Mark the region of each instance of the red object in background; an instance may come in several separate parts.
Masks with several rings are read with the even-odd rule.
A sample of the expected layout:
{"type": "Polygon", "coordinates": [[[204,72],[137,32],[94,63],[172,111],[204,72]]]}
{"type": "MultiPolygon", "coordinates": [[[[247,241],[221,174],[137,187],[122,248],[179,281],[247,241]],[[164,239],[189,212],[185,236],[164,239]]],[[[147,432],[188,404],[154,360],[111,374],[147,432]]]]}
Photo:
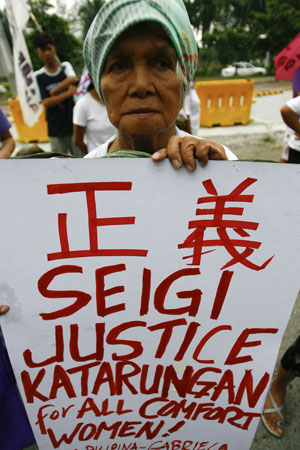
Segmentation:
{"type": "Polygon", "coordinates": [[[275,68],[275,77],[276,81],[283,80],[292,81],[293,76],[295,72],[300,66],[300,31],[293,40],[274,58],[275,68]]]}

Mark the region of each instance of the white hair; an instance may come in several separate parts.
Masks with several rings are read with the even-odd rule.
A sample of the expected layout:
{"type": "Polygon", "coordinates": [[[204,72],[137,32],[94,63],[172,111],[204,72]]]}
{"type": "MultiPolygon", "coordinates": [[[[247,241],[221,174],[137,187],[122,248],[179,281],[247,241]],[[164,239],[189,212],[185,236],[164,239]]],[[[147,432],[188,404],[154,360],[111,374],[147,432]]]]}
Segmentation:
{"type": "Polygon", "coordinates": [[[176,68],[176,74],[177,78],[183,82],[184,80],[184,76],[183,71],[180,65],[178,60],[177,59],[176,68]]]}

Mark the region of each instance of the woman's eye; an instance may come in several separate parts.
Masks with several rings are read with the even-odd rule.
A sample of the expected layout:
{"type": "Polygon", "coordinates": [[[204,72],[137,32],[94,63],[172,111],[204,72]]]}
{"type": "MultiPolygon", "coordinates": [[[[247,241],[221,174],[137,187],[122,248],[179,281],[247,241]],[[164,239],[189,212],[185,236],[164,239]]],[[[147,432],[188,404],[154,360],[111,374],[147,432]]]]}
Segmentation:
{"type": "Polygon", "coordinates": [[[129,66],[129,64],[125,62],[120,61],[114,62],[116,63],[111,64],[110,69],[111,72],[120,72],[128,70],[129,66]]]}
{"type": "Polygon", "coordinates": [[[171,62],[167,59],[160,59],[155,62],[155,64],[158,68],[162,70],[171,68],[172,66],[171,62]]]}

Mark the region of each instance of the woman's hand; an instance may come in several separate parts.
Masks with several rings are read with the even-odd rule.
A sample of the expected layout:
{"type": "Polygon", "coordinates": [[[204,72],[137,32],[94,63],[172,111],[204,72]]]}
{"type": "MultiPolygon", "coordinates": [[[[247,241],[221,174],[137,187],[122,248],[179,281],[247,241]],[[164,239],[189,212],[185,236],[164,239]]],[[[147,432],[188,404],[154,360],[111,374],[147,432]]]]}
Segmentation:
{"type": "Polygon", "coordinates": [[[8,305],[0,305],[0,315],[5,313],[9,311],[9,309],[10,309],[8,305]]]}
{"type": "Polygon", "coordinates": [[[209,159],[220,160],[228,160],[224,147],[221,144],[211,141],[190,136],[182,137],[176,136],[172,136],[169,140],[167,148],[164,148],[157,151],[152,155],[152,160],[157,162],[161,161],[167,157],[169,158],[174,168],[178,169],[184,164],[189,172],[193,172],[196,167],[196,160],[198,160],[202,167],[205,167],[209,159]]]}
{"type": "Polygon", "coordinates": [[[0,135],[0,141],[2,142],[2,146],[0,149],[0,158],[2,159],[9,158],[13,152],[15,148],[15,142],[9,130],[7,130],[0,135]]]}

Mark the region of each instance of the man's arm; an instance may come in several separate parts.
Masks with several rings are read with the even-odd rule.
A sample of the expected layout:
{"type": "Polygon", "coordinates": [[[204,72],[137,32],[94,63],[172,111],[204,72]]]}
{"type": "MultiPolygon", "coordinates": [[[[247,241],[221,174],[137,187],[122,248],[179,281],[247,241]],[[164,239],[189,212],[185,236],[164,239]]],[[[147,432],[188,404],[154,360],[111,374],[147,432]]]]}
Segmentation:
{"type": "Polygon", "coordinates": [[[15,142],[12,136],[11,135],[10,131],[7,130],[1,134],[2,147],[0,150],[0,159],[4,159],[9,158],[14,150],[15,146],[15,142]]]}
{"type": "Polygon", "coordinates": [[[283,120],[289,128],[290,127],[294,132],[295,130],[296,135],[300,138],[300,123],[298,117],[298,116],[289,106],[285,105],[280,110],[283,120]]]}
{"type": "Polygon", "coordinates": [[[52,107],[57,105],[61,103],[66,99],[69,97],[73,96],[76,92],[77,88],[76,86],[71,84],[66,91],[60,94],[45,98],[42,99],[42,102],[45,107],[52,107]]]}
{"type": "Polygon", "coordinates": [[[49,92],[51,96],[57,95],[58,94],[62,91],[64,91],[71,85],[75,85],[76,81],[76,77],[75,77],[71,76],[73,77],[67,77],[67,78],[63,80],[53,88],[49,92]]]}
{"type": "Polygon", "coordinates": [[[49,92],[51,96],[59,94],[63,91],[67,90],[69,86],[76,83],[76,74],[71,64],[67,61],[66,61],[61,64],[61,68],[65,74],[66,78],[63,80],[52,89],[49,92]]]}

